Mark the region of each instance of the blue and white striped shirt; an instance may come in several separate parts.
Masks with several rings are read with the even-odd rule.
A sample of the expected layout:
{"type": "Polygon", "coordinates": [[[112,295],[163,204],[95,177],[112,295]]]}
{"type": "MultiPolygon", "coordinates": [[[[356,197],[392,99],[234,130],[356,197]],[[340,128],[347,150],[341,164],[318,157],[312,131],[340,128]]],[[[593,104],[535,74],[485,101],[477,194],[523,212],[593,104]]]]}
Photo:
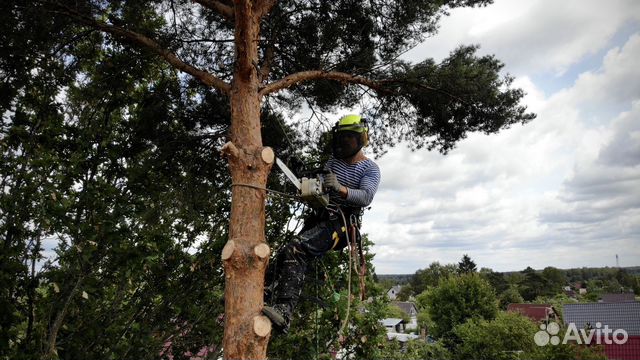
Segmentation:
{"type": "Polygon", "coordinates": [[[350,164],[340,159],[331,158],[326,164],[325,168],[336,174],[338,180],[340,184],[348,188],[346,200],[342,198],[337,194],[331,194],[331,201],[346,206],[362,208],[368,206],[372,201],[378,187],[381,177],[378,165],[370,159],[365,159],[354,164],[350,164]]]}

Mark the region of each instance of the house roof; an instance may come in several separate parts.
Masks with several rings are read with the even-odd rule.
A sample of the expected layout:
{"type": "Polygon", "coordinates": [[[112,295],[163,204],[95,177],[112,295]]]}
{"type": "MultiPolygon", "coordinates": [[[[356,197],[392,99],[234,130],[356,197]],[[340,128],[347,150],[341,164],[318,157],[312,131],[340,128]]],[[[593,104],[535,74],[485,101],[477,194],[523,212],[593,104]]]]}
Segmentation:
{"type": "Polygon", "coordinates": [[[396,306],[402,310],[404,312],[409,315],[412,315],[412,309],[414,314],[417,314],[417,308],[415,304],[411,302],[404,302],[397,301],[391,303],[396,306]]]}
{"type": "Polygon", "coordinates": [[[382,326],[389,327],[389,326],[393,327],[403,322],[403,319],[395,318],[386,318],[379,321],[384,325],[382,326]]]}
{"type": "Polygon", "coordinates": [[[404,343],[405,342],[411,340],[415,340],[420,338],[420,336],[414,334],[396,333],[387,333],[387,339],[390,340],[394,339],[404,343]]]}
{"type": "Polygon", "coordinates": [[[402,288],[401,285],[395,285],[389,289],[387,293],[390,293],[397,294],[401,289],[402,288]]]}
{"type": "Polygon", "coordinates": [[[631,302],[635,302],[635,294],[633,293],[610,293],[606,294],[602,294],[601,301],[604,303],[612,303],[631,302]]]}
{"type": "Polygon", "coordinates": [[[547,320],[551,314],[555,314],[555,310],[553,309],[552,305],[548,304],[527,304],[513,303],[508,305],[507,310],[509,312],[516,312],[528,317],[535,321],[540,321],[547,320]]]}
{"type": "Polygon", "coordinates": [[[590,326],[595,328],[597,323],[600,322],[603,329],[606,324],[612,330],[621,329],[626,331],[629,336],[640,336],[640,303],[636,302],[626,302],[624,303],[596,303],[574,304],[567,304],[563,306],[563,315],[565,323],[574,323],[578,329],[587,327],[587,322],[590,326]]]}
{"type": "Polygon", "coordinates": [[[571,297],[575,297],[577,295],[575,291],[573,290],[565,290],[565,294],[571,297]]]}

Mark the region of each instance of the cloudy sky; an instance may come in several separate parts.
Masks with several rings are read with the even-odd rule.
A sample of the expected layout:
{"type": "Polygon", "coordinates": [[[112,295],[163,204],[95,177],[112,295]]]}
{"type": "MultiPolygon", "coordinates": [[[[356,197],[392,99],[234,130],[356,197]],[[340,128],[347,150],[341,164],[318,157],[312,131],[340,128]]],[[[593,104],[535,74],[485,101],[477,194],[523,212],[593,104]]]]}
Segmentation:
{"type": "Polygon", "coordinates": [[[374,242],[376,272],[381,274],[412,273],[436,261],[443,263],[457,262],[466,253],[481,267],[488,267],[498,271],[521,270],[528,266],[539,269],[549,266],[564,268],[590,266],[615,266],[617,253],[621,267],[640,265],[640,59],[640,1],[553,0],[521,1],[498,0],[487,8],[454,10],[442,22],[439,34],[407,53],[406,59],[417,62],[429,56],[439,60],[460,44],[480,44],[482,54],[494,54],[506,64],[505,71],[516,77],[515,86],[526,89],[525,105],[539,116],[533,122],[489,136],[474,133],[446,156],[425,151],[411,152],[403,148],[394,149],[377,161],[384,177],[372,208],[365,216],[364,230],[374,242]]]}

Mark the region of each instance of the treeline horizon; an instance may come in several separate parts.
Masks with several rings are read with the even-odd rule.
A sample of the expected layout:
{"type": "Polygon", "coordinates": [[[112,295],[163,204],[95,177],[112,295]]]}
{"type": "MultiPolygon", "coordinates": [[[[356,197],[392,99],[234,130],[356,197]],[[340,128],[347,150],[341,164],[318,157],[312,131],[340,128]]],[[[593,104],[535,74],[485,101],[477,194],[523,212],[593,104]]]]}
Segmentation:
{"type": "MultiPolygon", "coordinates": [[[[612,266],[596,267],[566,268],[566,269],[549,266],[550,268],[554,268],[558,270],[567,272],[570,276],[572,272],[593,271],[604,271],[621,269],[627,271],[631,275],[640,275],[640,265],[636,266],[624,266],[616,267],[612,266]]],[[[386,280],[392,280],[397,282],[397,284],[401,285],[409,282],[416,272],[422,270],[422,268],[410,273],[405,273],[383,274],[375,273],[378,283],[386,280]]],[[[506,275],[523,272],[528,268],[526,267],[521,270],[507,271],[495,271],[489,268],[483,268],[478,271],[482,273],[483,269],[490,270],[495,273],[498,273],[506,275]]],[[[545,269],[533,269],[537,272],[541,272],[545,269]]],[[[586,281],[590,279],[582,279],[586,281]]]]}

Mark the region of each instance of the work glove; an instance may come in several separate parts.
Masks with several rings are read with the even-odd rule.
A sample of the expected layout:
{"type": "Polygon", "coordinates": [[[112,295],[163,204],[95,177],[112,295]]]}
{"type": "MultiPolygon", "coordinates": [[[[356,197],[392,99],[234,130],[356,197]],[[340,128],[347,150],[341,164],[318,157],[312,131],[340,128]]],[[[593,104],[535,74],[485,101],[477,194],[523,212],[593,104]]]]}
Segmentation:
{"type": "Polygon", "coordinates": [[[336,174],[332,173],[330,173],[324,176],[324,188],[330,191],[339,192],[342,187],[342,186],[338,180],[336,174]]]}

